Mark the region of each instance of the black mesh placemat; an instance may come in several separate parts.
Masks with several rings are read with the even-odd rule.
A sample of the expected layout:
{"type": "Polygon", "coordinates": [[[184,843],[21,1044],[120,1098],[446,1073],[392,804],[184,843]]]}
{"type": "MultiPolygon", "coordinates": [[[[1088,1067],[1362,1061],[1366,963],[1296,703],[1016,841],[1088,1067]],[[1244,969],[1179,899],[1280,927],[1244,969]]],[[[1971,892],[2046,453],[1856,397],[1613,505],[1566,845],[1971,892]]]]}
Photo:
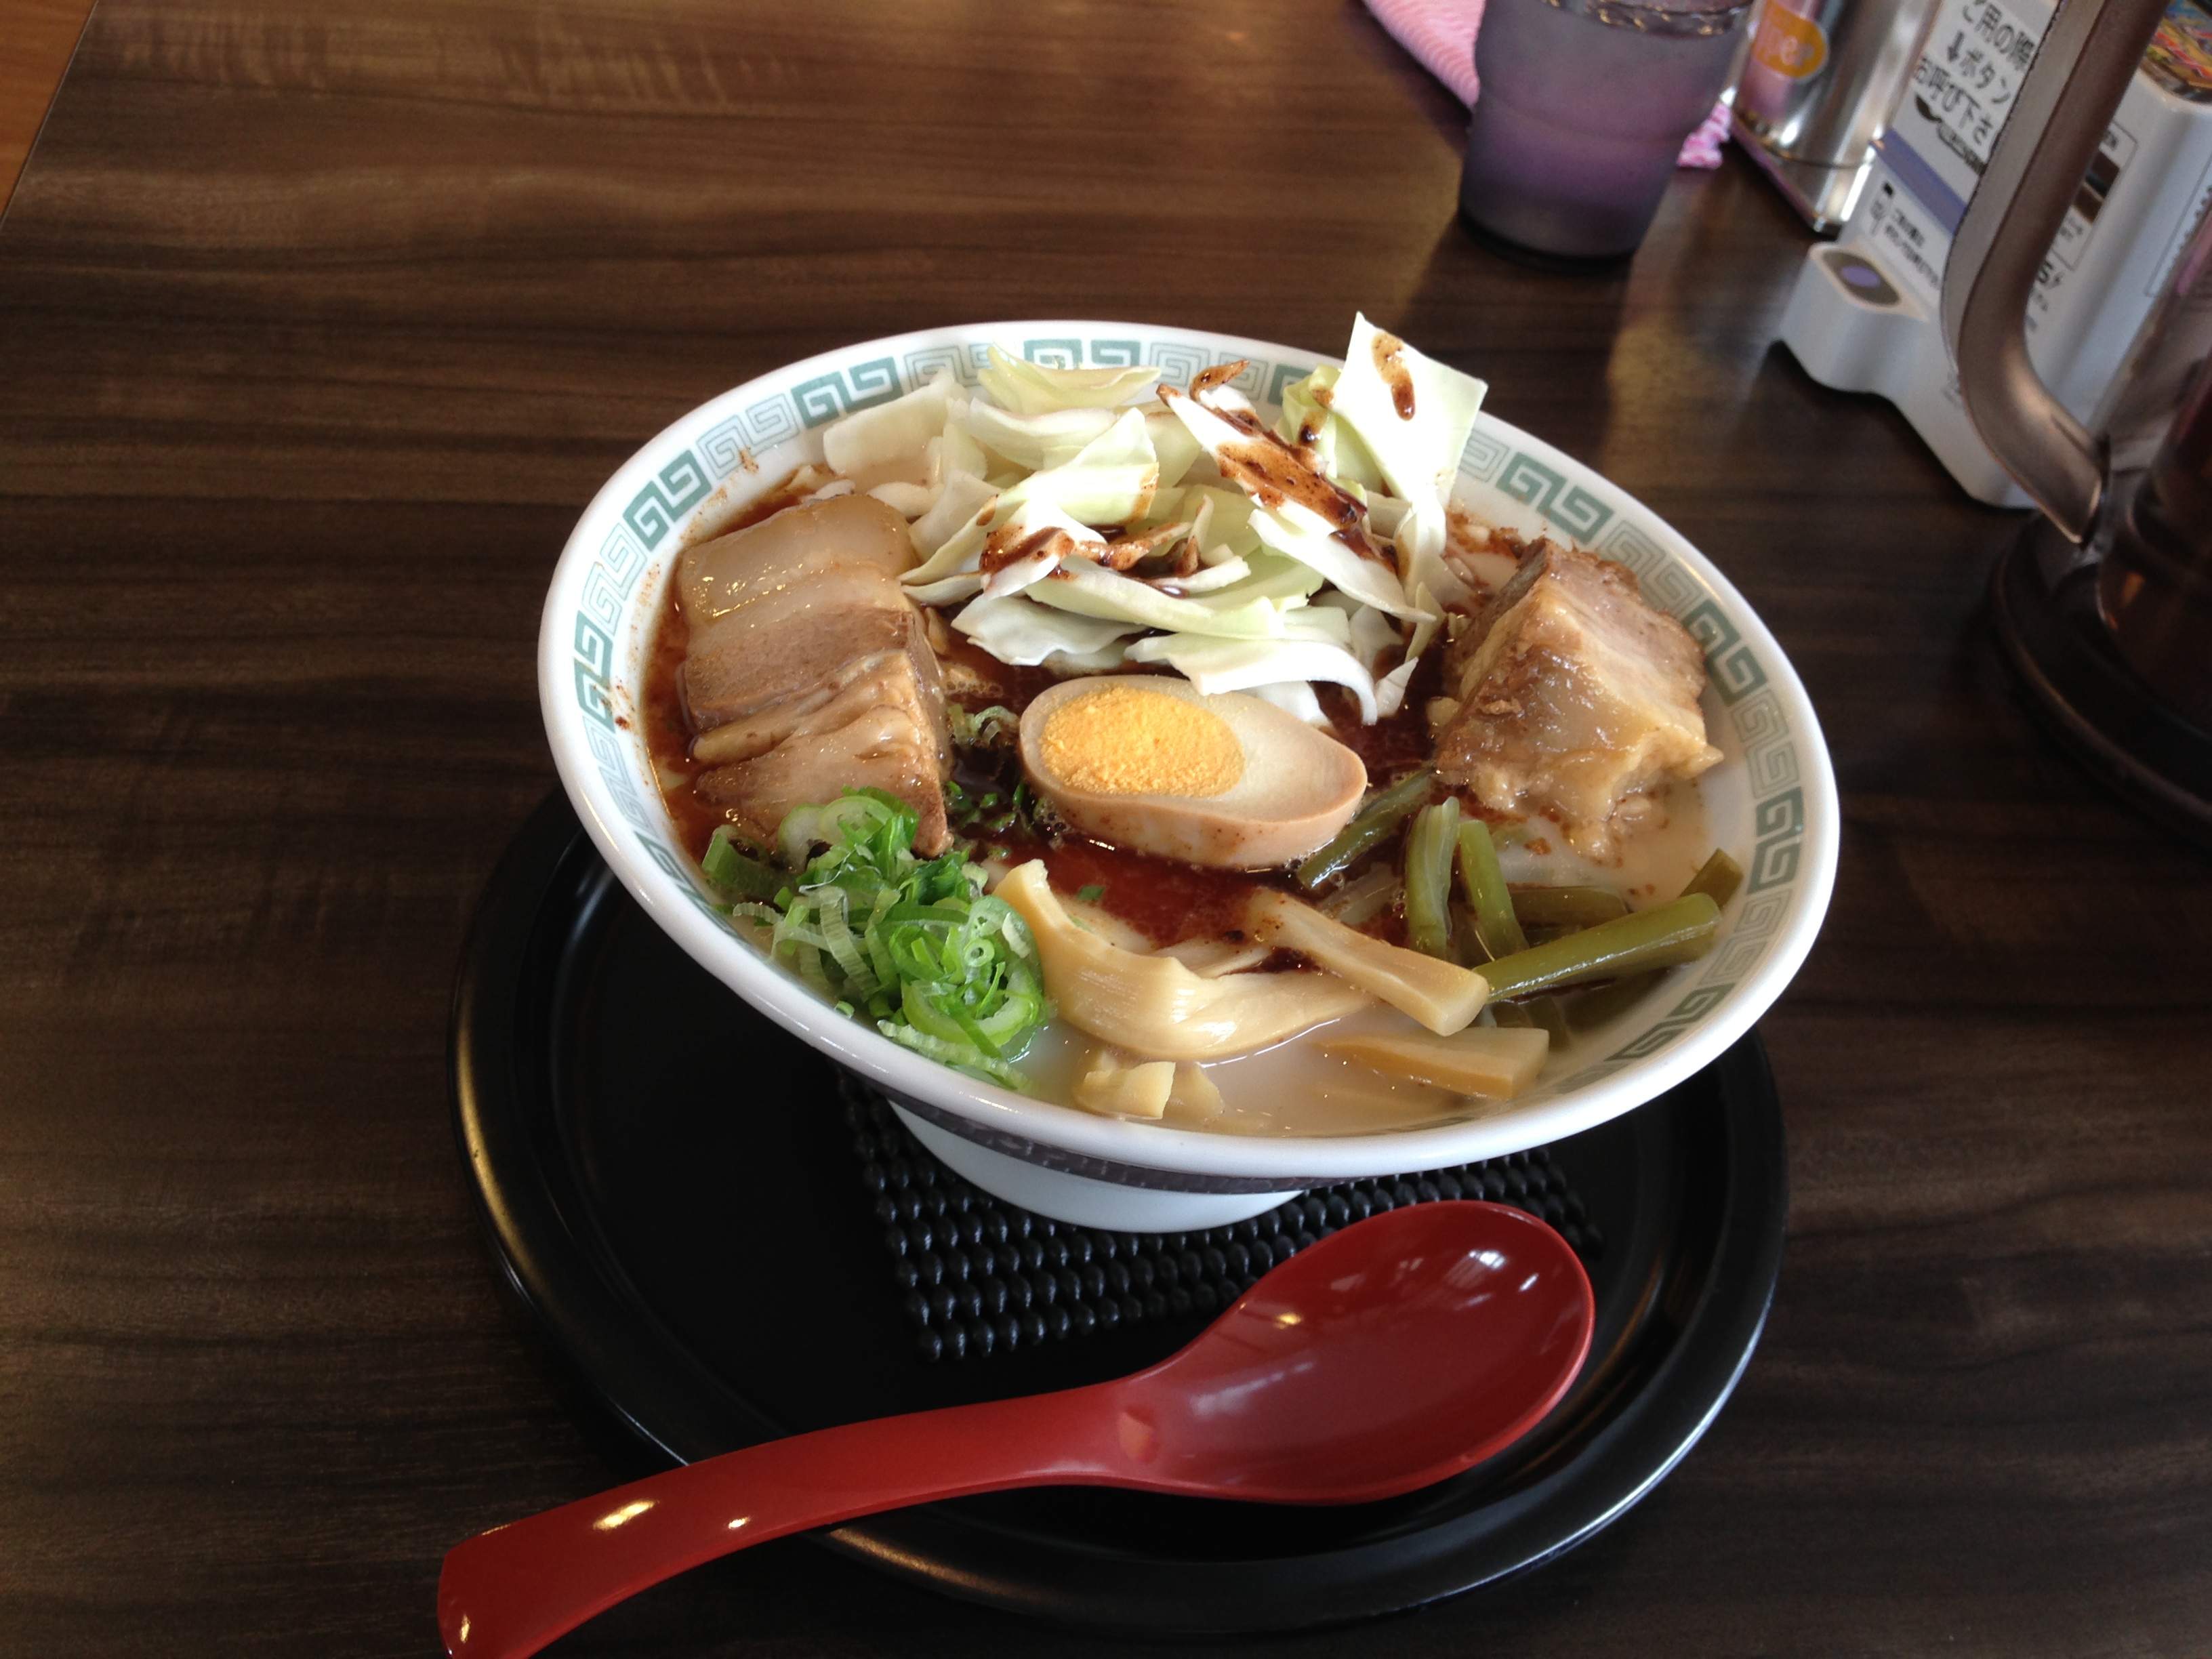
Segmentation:
{"type": "Polygon", "coordinates": [[[1604,1239],[1544,1147],[1441,1170],[1318,1188],[1256,1217],[1196,1233],[1124,1233],[1079,1227],[1031,1214],[973,1187],[919,1144],[880,1096],[847,1074],[842,1087],[861,1182],[870,1193],[921,1358],[971,1358],[1139,1322],[1208,1316],[1226,1306],[1270,1268],[1340,1227],[1384,1210],[1444,1199],[1484,1199],[1518,1208],[1553,1225],[1588,1267],[1600,1257],[1604,1239]]]}

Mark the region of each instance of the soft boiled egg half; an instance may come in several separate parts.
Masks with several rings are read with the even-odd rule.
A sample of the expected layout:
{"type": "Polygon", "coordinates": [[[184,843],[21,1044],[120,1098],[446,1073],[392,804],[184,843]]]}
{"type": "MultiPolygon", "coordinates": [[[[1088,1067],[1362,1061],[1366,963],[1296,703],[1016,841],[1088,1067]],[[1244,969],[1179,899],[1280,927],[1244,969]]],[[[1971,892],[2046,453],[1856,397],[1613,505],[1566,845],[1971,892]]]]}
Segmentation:
{"type": "Polygon", "coordinates": [[[1328,842],[1353,816],[1367,786],[1364,768],[1353,751],[1285,711],[1257,697],[1234,693],[1201,695],[1186,681],[1152,675],[1114,675],[1063,681],[1032,700],[1020,723],[1020,751],[1028,782],[1079,833],[1127,849],[1207,866],[1246,870],[1277,866],[1303,858],[1328,842]]]}

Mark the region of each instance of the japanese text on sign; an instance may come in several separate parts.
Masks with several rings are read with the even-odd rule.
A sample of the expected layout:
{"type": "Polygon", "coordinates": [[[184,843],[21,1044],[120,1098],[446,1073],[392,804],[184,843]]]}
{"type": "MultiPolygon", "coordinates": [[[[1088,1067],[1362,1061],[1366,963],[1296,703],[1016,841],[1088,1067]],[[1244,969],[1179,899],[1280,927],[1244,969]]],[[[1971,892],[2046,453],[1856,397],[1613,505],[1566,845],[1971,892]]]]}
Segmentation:
{"type": "Polygon", "coordinates": [[[1966,0],[1947,45],[1932,40],[1915,68],[1913,94],[1919,112],[1938,130],[1942,142],[1978,174],[1981,173],[2035,52],[2039,36],[1993,0],[1966,0]]]}

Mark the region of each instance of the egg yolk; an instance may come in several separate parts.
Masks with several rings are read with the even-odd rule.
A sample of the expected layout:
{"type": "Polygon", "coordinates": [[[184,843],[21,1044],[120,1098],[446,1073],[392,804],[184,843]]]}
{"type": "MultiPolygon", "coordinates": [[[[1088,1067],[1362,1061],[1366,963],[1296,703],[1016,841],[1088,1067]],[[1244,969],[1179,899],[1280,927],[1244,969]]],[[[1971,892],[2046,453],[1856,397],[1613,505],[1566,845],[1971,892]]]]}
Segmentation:
{"type": "Polygon", "coordinates": [[[1041,757],[1048,772],[1073,788],[1103,794],[1152,794],[1209,799],[1231,790],[1244,775],[1244,753],[1234,732],[1219,715],[1189,701],[1129,684],[1117,684],[1068,701],[1051,713],[1039,738],[1041,757]]]}

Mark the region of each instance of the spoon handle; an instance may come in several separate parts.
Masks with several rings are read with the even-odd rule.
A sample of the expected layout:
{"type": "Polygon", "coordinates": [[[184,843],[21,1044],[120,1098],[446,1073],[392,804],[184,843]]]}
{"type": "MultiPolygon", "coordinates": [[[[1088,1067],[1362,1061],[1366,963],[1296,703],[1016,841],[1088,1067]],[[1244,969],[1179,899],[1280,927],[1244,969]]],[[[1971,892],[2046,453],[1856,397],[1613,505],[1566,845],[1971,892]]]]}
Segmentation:
{"type": "Polygon", "coordinates": [[[447,1554],[440,1578],[437,1618],[452,1659],[522,1659],[615,1602],[699,1564],[769,1540],[915,1504],[1037,1484],[1125,1484],[1136,1472],[1119,1432],[1119,1382],[866,1421],[764,1443],[683,1467],[478,1534],[447,1554]]]}

